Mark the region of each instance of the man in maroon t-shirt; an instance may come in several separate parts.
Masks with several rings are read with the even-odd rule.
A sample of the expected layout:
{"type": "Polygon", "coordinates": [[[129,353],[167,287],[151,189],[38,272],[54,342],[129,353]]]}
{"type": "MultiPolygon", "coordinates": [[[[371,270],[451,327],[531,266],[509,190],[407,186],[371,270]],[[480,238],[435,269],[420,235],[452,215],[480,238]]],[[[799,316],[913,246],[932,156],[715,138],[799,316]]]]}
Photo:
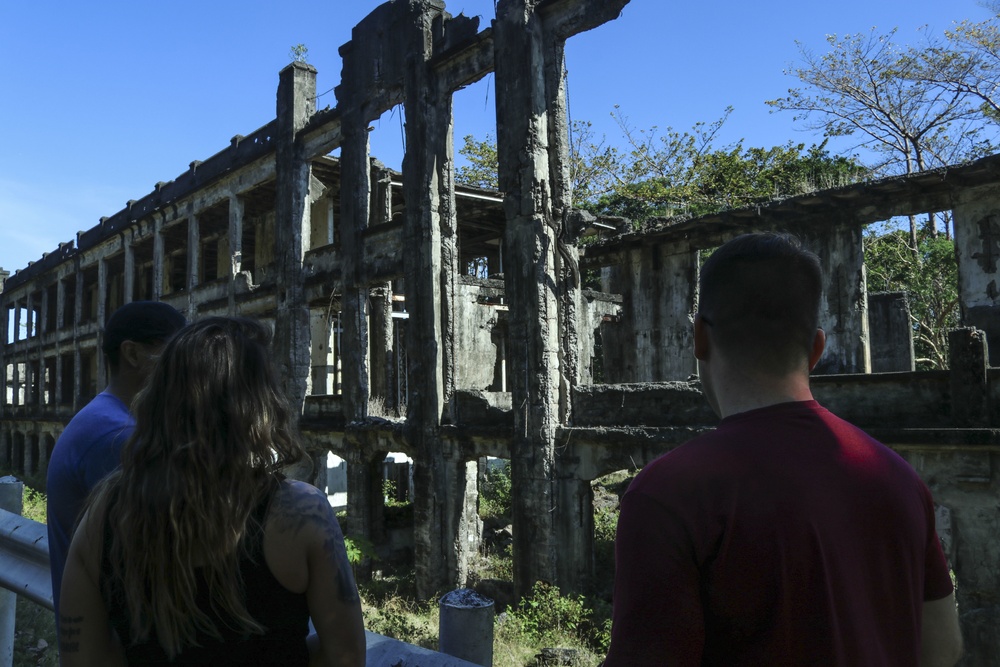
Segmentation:
{"type": "Polygon", "coordinates": [[[657,459],[638,475],[623,498],[616,542],[616,569],[612,637],[605,667],[638,667],[648,665],[925,665],[954,665],[962,651],[953,587],[935,529],[933,502],[927,487],[900,456],[815,403],[809,387],[809,372],[822,355],[826,335],[817,327],[822,279],[818,259],[787,235],[753,234],[736,238],[715,251],[702,269],[699,311],[695,319],[695,349],[705,396],[722,421],[717,429],[657,459]]]}

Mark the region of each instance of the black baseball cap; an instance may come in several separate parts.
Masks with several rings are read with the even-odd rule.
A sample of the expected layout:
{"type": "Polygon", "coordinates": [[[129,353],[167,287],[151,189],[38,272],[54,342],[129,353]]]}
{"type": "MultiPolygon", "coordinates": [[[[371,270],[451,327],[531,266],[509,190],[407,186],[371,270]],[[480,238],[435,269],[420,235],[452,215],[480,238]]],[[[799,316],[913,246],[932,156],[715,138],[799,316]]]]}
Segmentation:
{"type": "Polygon", "coordinates": [[[116,352],[123,341],[129,340],[141,343],[151,343],[168,340],[179,330],[187,324],[184,316],[174,308],[166,303],[150,301],[133,301],[117,309],[108,319],[102,335],[102,350],[107,354],[116,352]]]}

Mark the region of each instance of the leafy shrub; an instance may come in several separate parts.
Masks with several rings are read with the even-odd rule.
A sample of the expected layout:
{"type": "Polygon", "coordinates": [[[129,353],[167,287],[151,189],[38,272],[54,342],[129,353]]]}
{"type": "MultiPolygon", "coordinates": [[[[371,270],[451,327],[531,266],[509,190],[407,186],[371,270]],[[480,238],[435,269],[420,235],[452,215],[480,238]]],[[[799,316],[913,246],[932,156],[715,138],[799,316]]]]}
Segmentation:
{"type": "Polygon", "coordinates": [[[509,462],[502,466],[489,469],[483,478],[480,490],[480,498],[479,513],[482,518],[495,517],[503,517],[507,518],[511,517],[512,506],[511,491],[512,485],[509,462]]]}
{"type": "Polygon", "coordinates": [[[541,647],[583,645],[600,650],[602,639],[599,632],[595,632],[594,613],[588,605],[584,596],[563,596],[558,588],[542,582],[537,582],[532,589],[531,594],[520,601],[516,609],[510,610],[504,628],[506,634],[516,633],[520,635],[524,643],[541,647]]]}
{"type": "Polygon", "coordinates": [[[47,500],[46,495],[27,486],[24,486],[22,515],[27,518],[40,523],[47,523],[47,500]]]}

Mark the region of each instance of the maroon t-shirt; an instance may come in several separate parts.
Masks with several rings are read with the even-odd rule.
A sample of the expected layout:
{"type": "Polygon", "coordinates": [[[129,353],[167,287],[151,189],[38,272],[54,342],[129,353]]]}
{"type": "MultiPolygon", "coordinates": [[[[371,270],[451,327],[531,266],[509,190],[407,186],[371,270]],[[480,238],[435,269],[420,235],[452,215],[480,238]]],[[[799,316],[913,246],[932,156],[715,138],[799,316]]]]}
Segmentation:
{"type": "Polygon", "coordinates": [[[811,401],[782,404],[729,416],[714,430],[657,459],[640,472],[623,498],[616,541],[616,570],[612,639],[605,667],[656,665],[894,665],[919,665],[922,604],[949,596],[953,585],[934,525],[934,508],[930,492],[909,464],[885,446],[811,401]]]}

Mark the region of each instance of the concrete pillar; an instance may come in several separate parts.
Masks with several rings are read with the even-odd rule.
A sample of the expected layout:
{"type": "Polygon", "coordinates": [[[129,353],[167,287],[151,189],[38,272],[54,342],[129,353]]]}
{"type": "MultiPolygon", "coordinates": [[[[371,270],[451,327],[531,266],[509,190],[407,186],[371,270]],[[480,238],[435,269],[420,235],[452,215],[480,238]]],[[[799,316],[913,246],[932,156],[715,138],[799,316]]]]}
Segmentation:
{"type": "Polygon", "coordinates": [[[14,318],[13,341],[14,342],[21,340],[21,321],[22,309],[19,303],[15,301],[14,308],[14,318]]]}
{"type": "Polygon", "coordinates": [[[192,321],[196,315],[196,306],[194,300],[194,293],[199,284],[200,274],[200,227],[198,215],[192,215],[187,218],[187,273],[185,281],[187,294],[187,318],[192,321]]]}
{"type": "Polygon", "coordinates": [[[573,271],[573,258],[562,253],[568,249],[561,234],[568,200],[566,120],[563,79],[565,39],[617,17],[627,0],[590,0],[540,13],[538,0],[501,0],[493,26],[495,65],[500,190],[505,193],[506,228],[503,245],[505,285],[510,311],[510,383],[515,409],[512,466],[513,496],[519,499],[514,508],[514,572],[517,594],[525,594],[538,579],[560,584],[558,559],[581,557],[564,551],[557,542],[557,527],[564,519],[555,486],[555,437],[565,405],[564,378],[575,377],[574,359],[566,357],[566,350],[571,348],[574,322],[559,318],[568,316],[565,283],[573,271]]]}
{"type": "MultiPolygon", "coordinates": [[[[65,280],[59,279],[57,283],[57,293],[56,320],[55,327],[57,331],[63,329],[66,325],[66,313],[64,312],[66,299],[66,289],[65,280]]],[[[71,313],[69,317],[73,317],[71,313]]]]}
{"type": "Polygon", "coordinates": [[[230,273],[228,285],[229,309],[229,314],[234,316],[237,312],[235,302],[236,276],[241,271],[242,261],[242,244],[245,203],[242,197],[232,195],[229,199],[229,228],[228,232],[230,256],[230,273]]]}
{"type": "Polygon", "coordinates": [[[698,371],[693,349],[693,314],[696,308],[696,290],[698,278],[698,252],[690,250],[679,251],[660,245],[646,245],[629,249],[623,262],[606,270],[608,290],[623,297],[621,321],[602,329],[605,383],[656,382],[686,379],[698,371]]]}
{"type": "MultiPolygon", "coordinates": [[[[300,412],[304,403],[310,370],[310,325],[308,305],[305,294],[303,263],[306,242],[309,238],[309,191],[311,167],[296,136],[315,111],[316,83],[316,69],[306,63],[294,62],[280,72],[277,100],[276,166],[277,178],[275,236],[275,266],[277,274],[274,351],[286,393],[295,410],[300,412]]],[[[242,221],[242,206],[237,206],[237,215],[242,221]]]]}
{"type": "Polygon", "coordinates": [[[0,346],[0,407],[7,403],[7,392],[9,387],[8,380],[8,347],[12,342],[9,338],[9,322],[10,310],[5,302],[2,298],[2,291],[0,291],[0,336],[2,336],[0,346]]]}
{"type": "MultiPolygon", "coordinates": [[[[360,443],[351,443],[355,446],[348,452],[347,465],[347,500],[348,504],[346,533],[354,537],[361,537],[377,545],[385,540],[384,516],[384,499],[382,493],[382,460],[385,454],[377,454],[373,457],[360,443]]],[[[367,559],[355,567],[355,574],[362,580],[370,580],[372,573],[372,562],[367,559]]]]}
{"type": "Polygon", "coordinates": [[[990,361],[991,366],[1000,366],[1000,277],[998,273],[1000,254],[1000,194],[993,185],[987,187],[961,190],[954,208],[954,236],[959,278],[959,297],[963,324],[985,331],[991,354],[990,361]]]}
{"type": "Polygon", "coordinates": [[[122,236],[122,240],[124,257],[123,295],[122,304],[128,304],[134,299],[135,287],[135,255],[131,235],[127,234],[122,236]]]}
{"type": "Polygon", "coordinates": [[[37,325],[37,317],[34,311],[34,302],[33,293],[29,291],[26,298],[25,315],[26,315],[25,330],[25,339],[30,339],[38,334],[37,325]]]}
{"type": "Polygon", "coordinates": [[[74,413],[83,407],[81,399],[81,346],[79,336],[80,329],[79,324],[82,318],[83,286],[83,276],[77,259],[75,274],[76,278],[73,320],[73,360],[74,366],[72,396],[72,409],[74,413]]]}
{"type": "Polygon", "coordinates": [[[152,270],[153,292],[153,301],[159,301],[165,292],[165,278],[164,274],[165,254],[164,240],[162,228],[163,224],[162,218],[154,218],[153,246],[153,266],[152,270]]]}
{"type": "Polygon", "coordinates": [[[958,428],[974,428],[989,426],[989,393],[987,373],[988,367],[988,346],[985,332],[972,328],[964,328],[949,331],[949,358],[952,417],[954,426],[958,428]]]}
{"type": "MultiPolygon", "coordinates": [[[[98,261],[97,315],[96,318],[97,326],[102,330],[110,313],[107,312],[107,294],[108,272],[108,262],[103,258],[98,261]]],[[[107,370],[103,354],[104,353],[98,352],[97,375],[96,373],[98,392],[107,384],[107,370]]],[[[103,340],[99,335],[98,342],[98,349],[99,351],[103,340]]]]}
{"type": "Polygon", "coordinates": [[[819,326],[826,332],[826,350],[813,372],[817,374],[852,373],[870,373],[871,369],[868,340],[869,335],[862,235],[862,227],[851,220],[825,229],[799,234],[805,246],[818,255],[823,273],[823,293],[820,308],[819,326]]]}
{"type": "Polygon", "coordinates": [[[387,283],[379,287],[372,289],[370,299],[371,308],[369,313],[371,318],[370,331],[371,396],[382,398],[388,413],[398,408],[395,392],[390,390],[392,386],[390,375],[394,368],[394,331],[392,315],[392,292],[391,285],[387,283]]]}
{"type": "Polygon", "coordinates": [[[870,343],[870,353],[873,373],[892,372],[911,372],[915,370],[915,360],[913,344],[913,332],[908,302],[905,292],[893,292],[891,293],[869,293],[868,298],[868,312],[870,343]]]}

